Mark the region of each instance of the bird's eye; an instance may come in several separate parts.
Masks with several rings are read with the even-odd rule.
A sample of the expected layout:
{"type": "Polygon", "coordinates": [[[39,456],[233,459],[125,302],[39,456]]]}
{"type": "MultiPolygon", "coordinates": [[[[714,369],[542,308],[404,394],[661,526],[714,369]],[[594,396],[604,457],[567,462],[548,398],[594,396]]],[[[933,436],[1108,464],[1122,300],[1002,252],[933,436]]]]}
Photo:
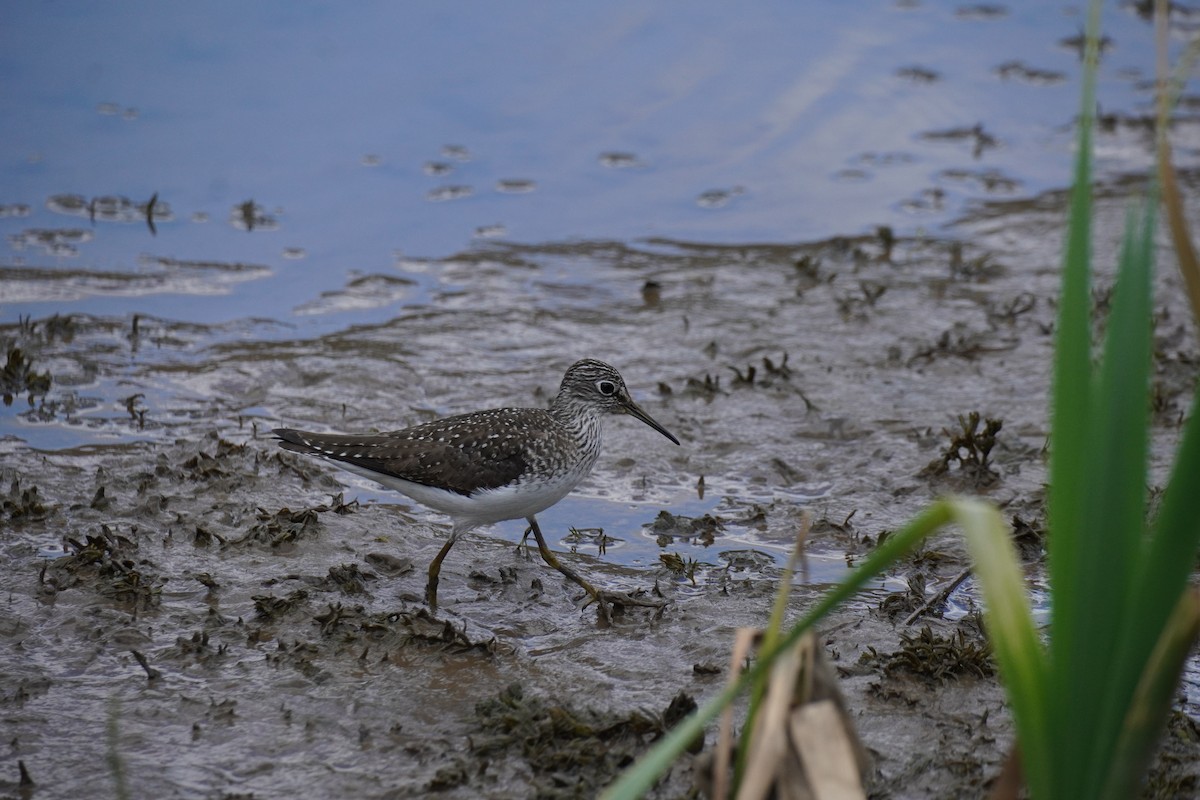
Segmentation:
{"type": "Polygon", "coordinates": [[[605,396],[611,396],[615,394],[617,390],[616,384],[614,382],[607,380],[599,380],[596,385],[599,392],[605,396]]]}

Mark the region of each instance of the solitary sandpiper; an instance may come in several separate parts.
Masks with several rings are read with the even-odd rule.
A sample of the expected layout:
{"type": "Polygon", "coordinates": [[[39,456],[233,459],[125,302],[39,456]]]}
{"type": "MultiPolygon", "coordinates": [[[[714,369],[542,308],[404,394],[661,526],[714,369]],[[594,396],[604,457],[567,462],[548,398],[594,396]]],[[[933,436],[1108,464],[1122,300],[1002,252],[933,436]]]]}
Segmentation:
{"type": "Polygon", "coordinates": [[[628,414],[644,422],[678,445],[679,441],[632,400],[618,370],[601,361],[588,359],[576,362],[567,371],[549,408],[499,408],[443,418],[405,429],[381,434],[334,435],[283,428],[273,430],[283,448],[332,460],[338,466],[371,479],[453,519],[451,536],[429,566],[426,600],[435,609],[441,563],[457,539],[475,527],[506,520],[525,518],[545,561],[588,592],[606,616],[605,601],[628,603],[633,598],[600,591],[558,560],[545,541],[534,515],[562,500],[590,472],[600,453],[603,416],[610,414],[628,414]]]}

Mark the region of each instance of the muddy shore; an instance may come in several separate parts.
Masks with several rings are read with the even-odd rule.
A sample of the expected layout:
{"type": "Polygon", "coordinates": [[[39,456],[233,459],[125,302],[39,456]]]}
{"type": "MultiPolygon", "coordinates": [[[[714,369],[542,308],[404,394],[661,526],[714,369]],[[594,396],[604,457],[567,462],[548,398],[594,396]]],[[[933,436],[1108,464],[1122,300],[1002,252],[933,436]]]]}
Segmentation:
{"type": "MultiPolygon", "coordinates": [[[[119,779],[138,797],[590,797],[695,701],[704,701],[724,680],[734,629],[765,624],[782,559],[806,509],[816,524],[807,542],[813,570],[796,578],[793,614],[801,611],[882,535],[944,492],[981,493],[1013,520],[1041,612],[1047,395],[1064,196],[1057,193],[988,207],[957,225],[958,241],[868,235],[808,243],[735,246],[666,241],[491,245],[429,264],[441,290],[387,322],[305,339],[253,320],[222,331],[165,319],[72,316],[29,320],[0,330],[5,353],[19,347],[33,376],[50,373],[48,391],[12,393],[31,430],[60,425],[94,433],[94,442],[63,449],[0,440],[0,546],[3,550],[0,693],[9,750],[0,795],[40,799],[113,795],[119,779]],[[574,358],[592,356],[618,364],[639,402],[684,442],[678,449],[634,423],[613,422],[595,475],[542,524],[553,547],[604,586],[659,592],[672,603],[660,613],[632,608],[603,627],[575,588],[521,547],[517,522],[467,536],[445,561],[436,615],[421,600],[425,568],[448,530],[443,519],[325,465],[279,450],[263,432],[278,423],[346,431],[393,428],[486,405],[542,405],[574,358]],[[1001,423],[983,464],[943,457],[970,414],[1001,423]],[[660,511],[710,521],[665,533],[652,527],[660,511]],[[612,549],[568,531],[603,528],[612,549]],[[19,786],[18,761],[35,785],[19,786]]],[[[906,627],[903,618],[965,565],[961,542],[946,533],[826,622],[822,639],[874,764],[869,792],[875,798],[982,797],[1012,743],[1002,692],[986,654],[970,580],[941,608],[906,627]]],[[[1161,485],[1192,393],[1200,350],[1172,263],[1161,257],[1157,283],[1153,474],[1161,485]]],[[[1193,797],[1200,786],[1200,670],[1193,659],[1146,796],[1193,797]]],[[[1098,192],[1096,308],[1103,313],[1130,184],[1119,180],[1098,192]]],[[[686,758],[656,790],[657,797],[689,797],[694,776],[686,758]]],[[[1200,182],[1187,176],[1193,208],[1200,182]]]]}

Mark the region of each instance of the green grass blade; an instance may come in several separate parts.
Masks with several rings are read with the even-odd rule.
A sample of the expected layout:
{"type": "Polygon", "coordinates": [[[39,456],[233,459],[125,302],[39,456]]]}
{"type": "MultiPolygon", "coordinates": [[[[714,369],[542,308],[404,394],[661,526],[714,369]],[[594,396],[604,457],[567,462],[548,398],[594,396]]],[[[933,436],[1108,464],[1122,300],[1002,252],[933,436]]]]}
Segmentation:
{"type": "Polygon", "coordinates": [[[1080,772],[1071,783],[1083,790],[1084,796],[1098,796],[1124,716],[1124,712],[1150,650],[1133,651],[1122,640],[1128,618],[1140,618],[1141,599],[1133,593],[1134,580],[1139,571],[1144,533],[1152,324],[1153,208],[1148,204],[1142,226],[1131,212],[1123,243],[1102,360],[1092,399],[1093,455],[1087,476],[1088,498],[1084,519],[1088,538],[1079,551],[1077,589],[1087,601],[1086,613],[1072,620],[1075,645],[1073,664],[1090,666],[1072,674],[1066,699],[1072,711],[1065,734],[1085,741],[1091,748],[1087,758],[1071,765],[1080,772]]]}
{"type": "MultiPolygon", "coordinates": [[[[1146,544],[1146,554],[1135,593],[1144,598],[1143,619],[1131,627],[1128,638],[1130,645],[1145,653],[1152,646],[1154,633],[1160,629],[1172,612],[1174,598],[1187,583],[1200,543],[1200,518],[1195,505],[1195,488],[1200,485],[1200,395],[1197,391],[1159,513],[1146,544]]],[[[1166,219],[1195,317],[1200,321],[1200,262],[1190,237],[1183,203],[1172,164],[1168,132],[1169,115],[1185,89],[1187,79],[1200,53],[1200,40],[1192,41],[1178,60],[1174,77],[1166,87],[1162,86],[1166,71],[1169,9],[1162,0],[1157,0],[1155,7],[1156,47],[1159,56],[1158,173],[1166,219]]]]}
{"type": "Polygon", "coordinates": [[[1200,590],[1191,589],[1183,593],[1146,664],[1127,711],[1116,747],[1104,780],[1101,800],[1122,800],[1135,796],[1152,757],[1165,724],[1186,659],[1200,632],[1200,590]]]}
{"type": "Polygon", "coordinates": [[[1200,390],[1195,395],[1187,424],[1151,535],[1146,541],[1142,567],[1134,591],[1141,600],[1140,617],[1128,620],[1127,646],[1145,654],[1154,646],[1155,638],[1173,611],[1175,601],[1187,585],[1200,549],[1200,514],[1197,510],[1196,489],[1200,482],[1200,390]]]}
{"type": "Polygon", "coordinates": [[[1050,797],[1054,769],[1053,746],[1047,721],[1048,663],[1031,612],[1020,562],[1003,519],[994,507],[979,500],[956,498],[950,501],[955,521],[962,527],[971,557],[973,570],[982,590],[986,626],[1007,692],[1017,728],[1026,779],[1034,797],[1050,797]]]}
{"type": "MultiPolygon", "coordinates": [[[[1091,167],[1092,137],[1099,22],[1101,2],[1092,0],[1087,23],[1075,168],[1064,257],[1063,279],[1056,333],[1056,353],[1051,404],[1052,433],[1048,499],[1048,525],[1052,532],[1048,550],[1048,573],[1055,594],[1051,612],[1053,636],[1051,647],[1051,693],[1047,701],[1055,707],[1046,720],[1054,726],[1070,718],[1071,710],[1067,699],[1073,679],[1085,665],[1078,663],[1077,629],[1088,612],[1079,589],[1080,554],[1086,543],[1085,517],[1091,424],[1090,301],[1091,167]]],[[[1078,751],[1064,759],[1067,763],[1083,761],[1089,743],[1068,738],[1065,730],[1053,734],[1062,749],[1078,751]]],[[[1064,770],[1057,771],[1054,790],[1045,796],[1067,796],[1072,788],[1064,770]]]]}
{"type": "Polygon", "coordinates": [[[601,795],[602,800],[634,800],[645,794],[711,721],[749,685],[762,679],[768,672],[775,658],[792,646],[803,634],[833,609],[857,592],[866,582],[893,564],[933,531],[951,520],[952,506],[944,501],[932,505],[880,544],[846,580],[831,590],[779,640],[776,647],[763,650],[753,667],[678,725],[643,756],[601,795]]]}

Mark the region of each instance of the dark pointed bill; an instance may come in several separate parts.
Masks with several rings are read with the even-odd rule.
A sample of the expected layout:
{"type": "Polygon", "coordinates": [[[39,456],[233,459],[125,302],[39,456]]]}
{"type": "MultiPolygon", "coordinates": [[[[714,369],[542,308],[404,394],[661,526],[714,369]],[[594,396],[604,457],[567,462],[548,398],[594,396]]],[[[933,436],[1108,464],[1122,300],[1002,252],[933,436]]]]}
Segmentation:
{"type": "Polygon", "coordinates": [[[627,400],[623,400],[621,404],[626,413],[640,420],[660,433],[677,445],[681,445],[676,437],[669,432],[631,399],[627,400]]]}

